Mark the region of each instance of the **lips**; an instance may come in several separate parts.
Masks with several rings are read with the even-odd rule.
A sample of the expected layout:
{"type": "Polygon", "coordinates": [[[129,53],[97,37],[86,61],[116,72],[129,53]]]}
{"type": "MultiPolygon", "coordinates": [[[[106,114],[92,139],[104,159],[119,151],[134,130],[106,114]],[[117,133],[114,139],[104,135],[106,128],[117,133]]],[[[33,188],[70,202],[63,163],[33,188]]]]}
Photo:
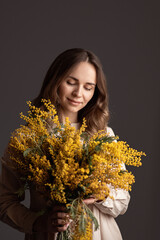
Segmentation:
{"type": "Polygon", "coordinates": [[[78,105],[83,103],[78,101],[77,101],[67,98],[69,102],[75,105],[78,105]]]}

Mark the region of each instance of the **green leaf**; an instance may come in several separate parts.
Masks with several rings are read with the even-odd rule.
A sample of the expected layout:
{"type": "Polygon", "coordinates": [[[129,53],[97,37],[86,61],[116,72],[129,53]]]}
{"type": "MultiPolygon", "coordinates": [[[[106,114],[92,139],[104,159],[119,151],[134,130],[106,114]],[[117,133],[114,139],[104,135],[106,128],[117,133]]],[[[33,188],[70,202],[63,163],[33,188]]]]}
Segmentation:
{"type": "Polygon", "coordinates": [[[33,149],[34,148],[30,148],[26,149],[23,153],[23,156],[26,157],[27,157],[27,156],[33,149]]]}
{"type": "Polygon", "coordinates": [[[29,188],[28,182],[24,182],[26,183],[20,188],[19,189],[17,192],[14,193],[18,194],[18,197],[21,197],[24,193],[26,189],[30,189],[29,188]]]}
{"type": "Polygon", "coordinates": [[[18,196],[19,197],[20,197],[24,194],[25,190],[24,188],[20,188],[19,190],[15,192],[18,196]]]}
{"type": "Polygon", "coordinates": [[[40,146],[47,137],[47,135],[42,135],[44,136],[41,136],[39,140],[39,145],[40,143],[40,146]]]}
{"type": "Polygon", "coordinates": [[[80,233],[84,233],[85,235],[86,231],[86,226],[87,222],[84,216],[84,215],[83,211],[80,216],[79,223],[79,231],[80,233]]]}
{"type": "Polygon", "coordinates": [[[97,152],[101,150],[101,145],[100,144],[95,147],[95,151],[97,151],[97,152]]]}
{"type": "Polygon", "coordinates": [[[86,187],[84,186],[78,185],[78,186],[77,190],[80,191],[80,194],[83,193],[87,192],[86,191],[86,187]]]}
{"type": "Polygon", "coordinates": [[[84,202],[86,212],[93,222],[95,230],[96,231],[99,227],[99,226],[98,222],[96,218],[93,214],[93,213],[84,202]]]}
{"type": "Polygon", "coordinates": [[[47,211],[47,209],[43,209],[38,212],[37,213],[38,216],[40,216],[44,215],[47,211]]]}
{"type": "Polygon", "coordinates": [[[84,141],[87,142],[88,142],[89,138],[89,136],[87,132],[82,132],[81,137],[81,139],[82,137],[84,141]]]}

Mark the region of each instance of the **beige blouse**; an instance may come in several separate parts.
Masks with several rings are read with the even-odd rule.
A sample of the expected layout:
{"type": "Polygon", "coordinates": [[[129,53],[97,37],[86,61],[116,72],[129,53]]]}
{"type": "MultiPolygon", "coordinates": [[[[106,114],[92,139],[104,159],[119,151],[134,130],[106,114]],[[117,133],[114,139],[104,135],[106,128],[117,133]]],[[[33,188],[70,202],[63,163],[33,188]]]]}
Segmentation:
{"type": "MultiPolygon", "coordinates": [[[[21,187],[21,183],[16,172],[11,169],[8,164],[10,160],[6,150],[4,155],[1,159],[2,165],[2,172],[0,178],[0,220],[14,228],[20,231],[25,233],[25,240],[50,240],[47,233],[35,233],[32,231],[33,225],[35,221],[38,217],[38,212],[46,207],[46,202],[39,193],[33,190],[30,190],[30,208],[25,207],[21,202],[24,200],[25,196],[24,194],[21,198],[17,196],[16,192],[21,187]]],[[[123,214],[126,212],[130,198],[129,192],[121,189],[115,189],[111,188],[111,193],[114,198],[114,200],[108,197],[108,198],[101,202],[96,202],[90,206],[94,214],[98,221],[100,226],[98,230],[93,233],[93,240],[121,240],[122,238],[121,234],[114,218],[121,214],[123,214]]],[[[107,132],[110,136],[114,136],[112,129],[108,127],[107,132]]],[[[78,124],[72,124],[77,128],[78,128],[78,124]]],[[[53,239],[54,240],[56,239],[56,234],[54,234],[53,239]]]]}

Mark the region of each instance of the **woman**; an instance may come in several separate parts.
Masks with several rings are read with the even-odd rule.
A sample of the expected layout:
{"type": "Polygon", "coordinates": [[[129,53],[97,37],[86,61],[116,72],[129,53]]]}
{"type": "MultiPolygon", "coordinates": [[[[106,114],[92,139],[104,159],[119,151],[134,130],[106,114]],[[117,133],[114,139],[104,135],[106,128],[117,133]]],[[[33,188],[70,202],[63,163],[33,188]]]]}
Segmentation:
{"type": "MultiPolygon", "coordinates": [[[[66,117],[68,117],[72,125],[79,128],[82,123],[83,116],[86,118],[87,128],[88,135],[91,135],[99,130],[105,129],[109,135],[114,135],[112,129],[106,126],[109,118],[108,103],[108,97],[105,77],[99,59],[91,52],[77,48],[75,49],[70,49],[64,52],[57,57],[50,67],[46,75],[39,96],[31,102],[36,106],[44,109],[44,107],[41,101],[42,98],[49,99],[56,107],[60,121],[64,122],[66,117]]],[[[42,199],[38,192],[30,190],[31,201],[30,205],[30,209],[26,208],[21,202],[24,198],[24,196],[20,198],[14,193],[20,188],[21,183],[17,176],[17,173],[10,168],[8,162],[10,161],[7,150],[2,158],[2,173],[0,185],[0,219],[11,226],[25,233],[25,239],[29,240],[33,239],[38,240],[45,240],[49,239],[49,233],[54,233],[54,239],[56,239],[57,232],[65,231],[69,224],[68,215],[63,207],[59,206],[54,206],[51,212],[40,216],[36,214],[48,204],[42,199]]],[[[118,240],[122,239],[120,232],[114,218],[121,214],[125,213],[130,199],[128,192],[121,189],[110,189],[114,199],[108,198],[103,201],[98,201],[93,198],[85,199],[84,202],[89,205],[98,221],[100,226],[98,230],[93,233],[93,240],[118,240]]]]}

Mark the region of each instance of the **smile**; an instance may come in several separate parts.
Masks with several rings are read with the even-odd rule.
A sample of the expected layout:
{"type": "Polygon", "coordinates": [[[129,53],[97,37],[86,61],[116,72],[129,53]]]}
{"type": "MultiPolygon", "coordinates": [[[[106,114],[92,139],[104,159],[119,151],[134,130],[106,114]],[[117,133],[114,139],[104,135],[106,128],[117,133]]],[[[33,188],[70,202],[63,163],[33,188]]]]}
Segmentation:
{"type": "Polygon", "coordinates": [[[77,101],[69,99],[69,98],[66,99],[73,105],[78,105],[83,103],[78,101],[77,101]]]}

